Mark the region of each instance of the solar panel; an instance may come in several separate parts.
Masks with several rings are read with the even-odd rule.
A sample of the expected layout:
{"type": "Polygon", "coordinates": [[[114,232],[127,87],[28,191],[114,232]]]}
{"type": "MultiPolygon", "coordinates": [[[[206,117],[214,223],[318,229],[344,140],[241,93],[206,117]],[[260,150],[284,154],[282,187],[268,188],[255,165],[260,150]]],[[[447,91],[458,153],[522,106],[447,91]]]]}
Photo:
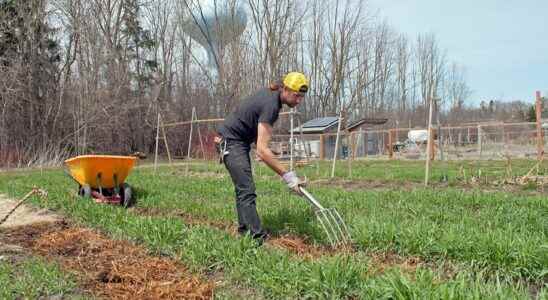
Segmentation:
{"type": "Polygon", "coordinates": [[[319,127],[325,127],[330,125],[338,121],[338,117],[321,117],[323,118],[318,118],[308,121],[305,123],[304,123],[302,127],[304,128],[319,127]]]}

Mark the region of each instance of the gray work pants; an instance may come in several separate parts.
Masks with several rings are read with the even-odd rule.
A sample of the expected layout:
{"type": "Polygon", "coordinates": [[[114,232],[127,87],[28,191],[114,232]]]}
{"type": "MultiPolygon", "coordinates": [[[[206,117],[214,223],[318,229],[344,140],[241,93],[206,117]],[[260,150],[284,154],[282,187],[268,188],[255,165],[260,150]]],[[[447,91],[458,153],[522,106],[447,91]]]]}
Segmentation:
{"type": "Polygon", "coordinates": [[[249,155],[250,149],[250,144],[242,141],[234,140],[227,140],[226,150],[229,152],[224,157],[224,162],[225,166],[229,172],[235,187],[236,199],[236,207],[238,218],[238,232],[242,234],[249,232],[253,238],[265,238],[265,233],[261,227],[261,223],[256,208],[256,199],[255,186],[252,175],[251,163],[249,155]]]}

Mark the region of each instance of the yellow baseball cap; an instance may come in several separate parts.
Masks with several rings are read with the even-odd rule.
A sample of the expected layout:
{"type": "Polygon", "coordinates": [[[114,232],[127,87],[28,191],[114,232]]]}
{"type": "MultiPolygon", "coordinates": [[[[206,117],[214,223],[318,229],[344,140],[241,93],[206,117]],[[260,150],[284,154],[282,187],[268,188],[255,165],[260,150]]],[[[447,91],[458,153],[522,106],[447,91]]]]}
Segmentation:
{"type": "Polygon", "coordinates": [[[290,72],[284,77],[283,82],[284,86],[296,92],[306,93],[308,91],[309,83],[308,79],[306,77],[303,73],[297,72],[290,72]]]}

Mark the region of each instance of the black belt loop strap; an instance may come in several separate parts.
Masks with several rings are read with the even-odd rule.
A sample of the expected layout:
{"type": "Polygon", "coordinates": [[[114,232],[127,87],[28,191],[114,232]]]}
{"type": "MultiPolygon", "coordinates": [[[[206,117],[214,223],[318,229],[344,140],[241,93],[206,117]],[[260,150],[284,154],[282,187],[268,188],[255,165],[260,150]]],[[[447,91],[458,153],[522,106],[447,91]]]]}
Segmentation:
{"type": "Polygon", "coordinates": [[[222,138],[218,145],[219,155],[219,164],[222,164],[224,160],[224,156],[225,156],[230,153],[227,150],[227,140],[224,138],[222,138]]]}

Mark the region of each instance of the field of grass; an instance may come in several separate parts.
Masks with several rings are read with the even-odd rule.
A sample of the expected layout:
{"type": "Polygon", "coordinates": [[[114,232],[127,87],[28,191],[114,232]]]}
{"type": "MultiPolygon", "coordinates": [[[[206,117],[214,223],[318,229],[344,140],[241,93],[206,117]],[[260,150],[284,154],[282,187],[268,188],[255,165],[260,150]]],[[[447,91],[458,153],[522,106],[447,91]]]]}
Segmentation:
{"type": "Polygon", "coordinates": [[[0,299],[37,299],[41,297],[52,297],[62,295],[68,296],[69,293],[72,299],[85,299],[82,296],[70,294],[75,290],[76,285],[71,275],[63,273],[59,266],[44,261],[40,259],[31,258],[17,261],[4,261],[0,260],[0,293],[0,299]]]}
{"type": "MultiPolygon", "coordinates": [[[[194,271],[206,276],[222,276],[227,283],[215,291],[216,298],[244,298],[236,289],[246,289],[245,298],[290,298],[435,299],[548,299],[548,202],[546,193],[520,188],[505,193],[499,186],[488,184],[463,184],[464,176],[476,176],[483,182],[499,181],[506,177],[507,165],[503,162],[452,162],[434,165],[431,181],[436,182],[446,174],[447,184],[426,188],[420,184],[424,179],[423,163],[410,161],[361,161],[353,163],[351,173],[345,161],[338,165],[336,176],[356,184],[346,186],[339,181],[328,181],[331,166],[327,163],[313,164],[298,169],[299,175],[306,175],[310,183],[309,189],[325,206],[337,208],[349,226],[355,243],[352,250],[331,250],[306,201],[290,193],[281,181],[262,165],[255,165],[259,213],[265,227],[277,237],[288,236],[303,239],[311,249],[316,249],[312,256],[268,244],[258,248],[249,238],[238,238],[231,233],[235,220],[233,187],[226,171],[220,165],[196,163],[190,166],[160,167],[156,172],[150,167],[136,168],[127,180],[136,189],[137,205],[131,209],[95,204],[76,197],[76,184],[60,170],[0,173],[0,193],[19,198],[34,186],[46,189],[49,195],[46,200],[32,199],[33,204],[52,209],[85,226],[99,229],[113,238],[127,239],[146,246],[152,253],[177,258],[194,271]],[[374,187],[359,184],[371,181],[382,182],[374,187]]],[[[512,174],[525,174],[534,164],[526,161],[519,161],[512,164],[512,174]]]]}

